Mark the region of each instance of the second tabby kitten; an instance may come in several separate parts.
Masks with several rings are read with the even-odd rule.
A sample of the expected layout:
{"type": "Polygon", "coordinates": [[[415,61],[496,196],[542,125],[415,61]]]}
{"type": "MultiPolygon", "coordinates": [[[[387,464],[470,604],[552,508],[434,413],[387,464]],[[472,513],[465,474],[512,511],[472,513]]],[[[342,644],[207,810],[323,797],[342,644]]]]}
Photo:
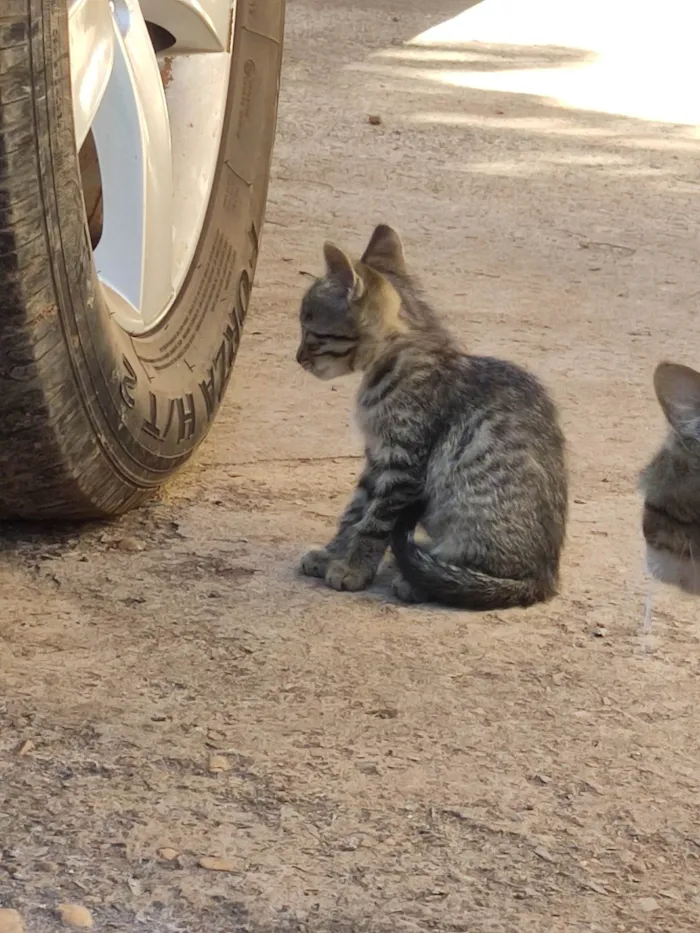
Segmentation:
{"type": "Polygon", "coordinates": [[[643,532],[646,540],[648,568],[654,577],[695,595],[700,595],[700,373],[686,366],[665,362],[657,367],[653,378],[656,394],[670,426],[666,441],[642,473],[641,482],[644,497],[643,532]]]}
{"type": "Polygon", "coordinates": [[[467,609],[490,609],[529,605],[552,598],[556,590],[567,515],[567,480],[563,440],[554,403],[536,378],[511,362],[463,354],[408,276],[400,238],[389,226],[377,227],[360,261],[354,263],[337,247],[325,244],[326,274],[309,287],[300,309],[301,340],[296,359],[308,371],[325,380],[358,370],[364,373],[357,398],[357,419],[365,437],[366,461],[355,495],[341,518],[337,534],[325,548],[308,552],[301,561],[302,573],[324,579],[337,590],[360,590],[371,583],[390,544],[399,570],[394,586],[398,597],[406,601],[432,600],[467,609]],[[425,548],[414,541],[413,532],[419,521],[431,539],[425,548]]]}

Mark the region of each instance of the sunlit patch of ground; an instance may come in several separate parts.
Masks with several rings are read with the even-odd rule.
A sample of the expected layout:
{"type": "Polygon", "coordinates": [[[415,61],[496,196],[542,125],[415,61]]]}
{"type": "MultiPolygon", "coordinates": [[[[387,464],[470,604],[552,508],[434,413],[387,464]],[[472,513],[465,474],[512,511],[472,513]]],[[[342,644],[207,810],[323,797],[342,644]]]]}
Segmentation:
{"type": "Polygon", "coordinates": [[[572,4],[556,0],[485,0],[416,36],[403,47],[390,49],[375,55],[368,68],[386,67],[449,86],[541,96],[563,107],[689,126],[700,125],[700,58],[697,42],[700,31],[700,7],[685,0],[672,0],[662,5],[624,0],[592,0],[584,4],[572,4]]]}

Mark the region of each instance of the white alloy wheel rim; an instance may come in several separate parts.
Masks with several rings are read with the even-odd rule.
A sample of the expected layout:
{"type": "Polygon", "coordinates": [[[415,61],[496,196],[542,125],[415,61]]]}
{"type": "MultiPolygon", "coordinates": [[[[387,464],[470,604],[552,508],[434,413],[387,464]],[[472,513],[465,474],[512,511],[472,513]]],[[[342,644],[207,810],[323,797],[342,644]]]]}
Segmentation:
{"type": "Polygon", "coordinates": [[[220,147],[230,76],[234,0],[68,0],[71,74],[76,143],[79,151],[91,132],[96,147],[101,179],[103,219],[101,236],[94,252],[95,265],[109,309],[121,326],[134,335],[152,330],[166,315],[180,289],[191,264],[208,205],[220,147]],[[157,59],[146,23],[163,29],[175,40],[157,59]]]}

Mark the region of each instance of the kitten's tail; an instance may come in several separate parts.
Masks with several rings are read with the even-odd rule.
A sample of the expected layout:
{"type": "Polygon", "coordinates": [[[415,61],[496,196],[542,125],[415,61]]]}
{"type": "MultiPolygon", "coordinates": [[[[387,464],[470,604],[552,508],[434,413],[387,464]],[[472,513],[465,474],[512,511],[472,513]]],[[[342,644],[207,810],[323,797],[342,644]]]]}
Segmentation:
{"type": "Polygon", "coordinates": [[[392,533],[392,549],[400,572],[409,583],[431,600],[453,607],[470,610],[494,610],[519,606],[524,607],[549,600],[556,592],[556,581],[527,579],[523,580],[494,577],[475,569],[443,563],[415,542],[413,533],[421,515],[422,507],[416,506],[403,511],[392,533]]]}

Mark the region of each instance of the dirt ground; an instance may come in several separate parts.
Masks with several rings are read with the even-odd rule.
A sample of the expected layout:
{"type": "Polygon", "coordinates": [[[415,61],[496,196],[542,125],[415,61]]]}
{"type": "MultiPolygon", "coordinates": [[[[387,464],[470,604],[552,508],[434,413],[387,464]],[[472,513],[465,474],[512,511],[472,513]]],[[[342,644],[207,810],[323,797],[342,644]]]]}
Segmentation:
{"type": "Polygon", "coordinates": [[[651,391],[652,366],[663,356],[698,364],[698,133],[691,127],[568,107],[552,96],[473,86],[490,74],[551,73],[587,58],[570,47],[467,46],[410,56],[402,43],[464,10],[458,0],[290,0],[277,148],[258,280],[228,402],[211,439],[163,499],[112,526],[75,529],[4,528],[0,576],[0,906],[18,908],[32,933],[57,930],[56,904],[73,901],[91,909],[97,930],[200,933],[458,933],[696,933],[700,919],[700,640],[697,603],[657,589],[650,634],[641,630],[646,595],[635,475],[661,436],[662,421],[651,391]],[[295,365],[297,303],[329,235],[356,251],[381,219],[402,230],[412,265],[467,347],[523,361],[547,381],[560,403],[571,447],[572,511],[561,596],[544,608],[478,615],[400,606],[377,593],[341,595],[297,577],[294,565],[305,546],[328,538],[359,468],[360,443],[348,421],[354,385],[316,383],[295,365]],[[224,872],[200,867],[204,855],[226,859],[224,872]]]}

